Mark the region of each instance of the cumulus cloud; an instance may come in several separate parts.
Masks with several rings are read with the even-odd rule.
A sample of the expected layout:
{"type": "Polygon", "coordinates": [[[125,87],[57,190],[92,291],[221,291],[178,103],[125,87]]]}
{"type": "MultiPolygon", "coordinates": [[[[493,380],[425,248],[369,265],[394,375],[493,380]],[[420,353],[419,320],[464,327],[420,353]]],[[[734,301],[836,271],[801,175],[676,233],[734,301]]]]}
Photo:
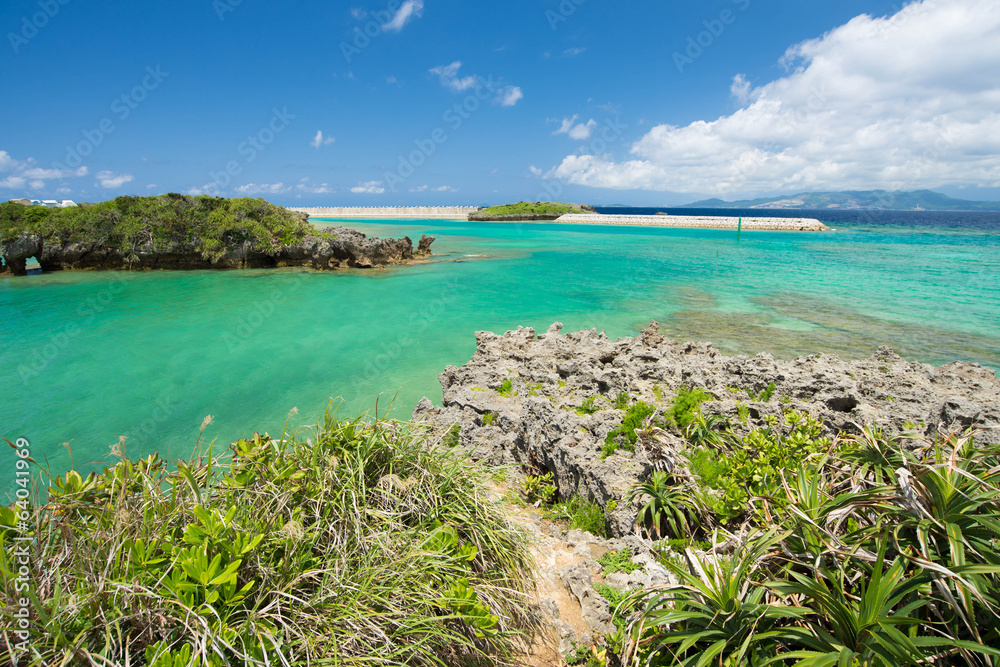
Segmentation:
{"type": "Polygon", "coordinates": [[[543,170],[533,165],[529,166],[530,173],[535,176],[539,177],[543,175],[543,170]]]}
{"type": "Polygon", "coordinates": [[[461,61],[455,61],[449,65],[436,67],[429,70],[431,74],[438,76],[442,85],[456,92],[462,92],[476,86],[478,82],[475,76],[471,75],[463,78],[458,78],[458,72],[462,65],[461,61]]]}
{"type": "Polygon", "coordinates": [[[90,172],[85,165],[75,169],[44,168],[36,166],[36,160],[32,158],[22,161],[15,159],[5,151],[0,151],[0,172],[13,172],[0,181],[0,188],[11,189],[21,189],[27,186],[36,191],[43,191],[47,189],[46,181],[55,180],[61,180],[86,176],[90,172]]]}
{"type": "Polygon", "coordinates": [[[685,126],[657,125],[630,147],[632,160],[618,161],[599,155],[569,155],[548,174],[575,184],[605,188],[724,194],[820,189],[905,189],[951,185],[1000,186],[1000,37],[1000,4],[993,0],[921,0],[887,17],[860,16],[822,36],[790,47],[781,62],[789,74],[755,89],[741,75],[734,78],[730,92],[747,100],[737,112],[712,120],[700,120],[685,126]]]}
{"type": "Polygon", "coordinates": [[[406,0],[389,22],[383,25],[383,30],[397,32],[401,31],[404,26],[412,19],[421,17],[424,5],[422,0],[406,0]]]}
{"type": "Polygon", "coordinates": [[[516,86],[506,86],[501,90],[496,99],[503,106],[508,107],[516,105],[516,103],[524,97],[523,93],[521,88],[516,86]]]}
{"type": "Polygon", "coordinates": [[[23,188],[26,184],[28,180],[23,177],[11,175],[0,181],[0,188],[13,189],[18,189],[23,188]]]}
{"type": "Polygon", "coordinates": [[[560,127],[552,135],[565,134],[574,140],[583,141],[588,140],[591,136],[593,131],[598,125],[594,119],[590,119],[585,123],[576,124],[576,120],[580,117],[577,114],[571,117],[563,119],[560,127]]]}
{"type": "Polygon", "coordinates": [[[355,194],[381,194],[385,192],[385,188],[382,186],[382,181],[372,181],[361,183],[357,187],[352,187],[350,191],[355,194]]]}
{"type": "Polygon", "coordinates": [[[335,143],[335,138],[331,136],[324,137],[323,131],[319,130],[313,139],[310,144],[313,148],[318,149],[325,145],[329,145],[335,143]]]}
{"type": "Polygon", "coordinates": [[[98,180],[98,184],[103,188],[110,189],[120,188],[121,186],[134,180],[133,176],[129,174],[122,174],[110,171],[101,171],[95,175],[98,180]]]}
{"type": "Polygon", "coordinates": [[[292,188],[279,181],[273,184],[257,184],[251,183],[236,187],[235,192],[242,195],[261,194],[280,194],[288,192],[292,188]]]}

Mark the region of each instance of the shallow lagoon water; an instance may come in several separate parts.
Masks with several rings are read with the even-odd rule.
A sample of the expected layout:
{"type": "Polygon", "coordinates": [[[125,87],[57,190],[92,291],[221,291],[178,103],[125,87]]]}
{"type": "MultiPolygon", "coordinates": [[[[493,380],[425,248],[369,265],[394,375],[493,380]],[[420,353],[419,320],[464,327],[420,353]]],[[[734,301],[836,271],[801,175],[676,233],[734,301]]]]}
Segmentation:
{"type": "MultiPolygon", "coordinates": [[[[405,418],[422,395],[440,401],[438,374],[449,364],[461,365],[475,352],[474,332],[530,326],[542,331],[557,320],[568,330],[597,327],[613,337],[634,335],[653,319],[673,338],[708,340],[727,353],[753,354],[765,350],[780,358],[822,352],[860,359],[889,344],[907,359],[937,364],[960,359],[1000,368],[1000,228],[836,223],[837,232],[818,234],[755,232],[737,236],[727,231],[410,220],[350,222],[366,233],[418,238],[422,232],[437,237],[433,262],[385,271],[321,273],[292,269],[230,272],[54,273],[24,278],[0,277],[0,435],[28,438],[34,455],[58,473],[72,465],[85,472],[110,464],[110,448],[123,435],[128,455],[190,456],[205,415],[214,415],[204,435],[219,448],[256,430],[279,433],[291,408],[299,408],[292,425],[312,423],[332,399],[343,398],[340,414],[350,416],[392,404],[394,414],[405,418]]],[[[0,452],[0,469],[11,469],[12,451],[0,452]]]]}

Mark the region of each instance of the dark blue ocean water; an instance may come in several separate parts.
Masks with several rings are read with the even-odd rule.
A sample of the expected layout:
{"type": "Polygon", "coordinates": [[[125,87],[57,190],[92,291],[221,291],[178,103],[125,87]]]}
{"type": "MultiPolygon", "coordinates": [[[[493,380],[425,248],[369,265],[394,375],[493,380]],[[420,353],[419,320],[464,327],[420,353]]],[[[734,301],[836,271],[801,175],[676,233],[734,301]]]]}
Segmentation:
{"type": "Polygon", "coordinates": [[[866,227],[898,227],[921,228],[939,228],[952,230],[989,231],[1000,231],[1000,212],[928,211],[860,210],[814,209],[718,209],[627,207],[595,207],[599,213],[612,214],[650,215],[660,212],[676,215],[749,217],[814,218],[832,227],[850,228],[854,231],[866,227]]]}

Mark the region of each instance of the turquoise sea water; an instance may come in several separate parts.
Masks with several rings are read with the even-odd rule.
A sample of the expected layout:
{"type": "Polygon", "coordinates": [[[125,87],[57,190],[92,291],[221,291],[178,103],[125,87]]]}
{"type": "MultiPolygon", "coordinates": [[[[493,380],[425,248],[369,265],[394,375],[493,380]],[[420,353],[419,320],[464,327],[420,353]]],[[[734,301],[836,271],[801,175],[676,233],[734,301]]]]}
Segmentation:
{"type": "MultiPolygon", "coordinates": [[[[862,358],[887,343],[909,359],[938,364],[962,358],[1000,369],[1000,234],[997,230],[853,224],[825,234],[744,233],[741,240],[725,231],[434,221],[350,222],[368,234],[436,236],[434,262],[386,271],[327,273],[292,270],[215,272],[57,273],[0,280],[0,435],[30,440],[33,454],[59,473],[70,466],[69,441],[74,465],[85,472],[109,464],[109,447],[125,435],[128,455],[190,456],[204,416],[215,417],[204,436],[222,446],[255,430],[279,432],[291,408],[298,408],[293,425],[315,421],[332,398],[343,397],[342,415],[351,416],[395,400],[395,414],[406,417],[422,395],[441,401],[437,376],[447,364],[463,365],[475,351],[473,332],[531,326],[541,331],[557,320],[569,330],[597,327],[613,337],[634,335],[654,318],[672,338],[710,340],[725,352],[751,354],[764,350],[784,358],[818,351],[862,358]]],[[[0,449],[0,476],[13,478],[12,451],[0,449]]]]}

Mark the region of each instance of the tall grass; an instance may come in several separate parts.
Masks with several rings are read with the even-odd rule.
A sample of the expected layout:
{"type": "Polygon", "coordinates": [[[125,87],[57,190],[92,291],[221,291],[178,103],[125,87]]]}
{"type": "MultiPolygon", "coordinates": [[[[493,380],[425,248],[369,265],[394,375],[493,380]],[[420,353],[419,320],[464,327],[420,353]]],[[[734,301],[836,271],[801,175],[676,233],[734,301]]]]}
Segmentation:
{"type": "MultiPolygon", "coordinates": [[[[524,604],[533,579],[525,535],[507,522],[499,506],[484,492],[479,473],[445,448],[432,448],[409,425],[381,420],[374,423],[338,421],[330,411],[322,423],[310,430],[278,439],[259,435],[231,444],[228,464],[210,456],[179,463],[175,472],[155,455],[139,461],[125,461],[84,479],[73,471],[53,481],[47,502],[34,510],[31,564],[32,651],[19,657],[21,665],[401,665],[511,665],[533,621],[524,604]]],[[[12,513],[4,509],[0,561],[5,606],[3,624],[10,628],[16,603],[12,513]]],[[[6,634],[0,660],[10,659],[14,643],[6,634]]]]}

